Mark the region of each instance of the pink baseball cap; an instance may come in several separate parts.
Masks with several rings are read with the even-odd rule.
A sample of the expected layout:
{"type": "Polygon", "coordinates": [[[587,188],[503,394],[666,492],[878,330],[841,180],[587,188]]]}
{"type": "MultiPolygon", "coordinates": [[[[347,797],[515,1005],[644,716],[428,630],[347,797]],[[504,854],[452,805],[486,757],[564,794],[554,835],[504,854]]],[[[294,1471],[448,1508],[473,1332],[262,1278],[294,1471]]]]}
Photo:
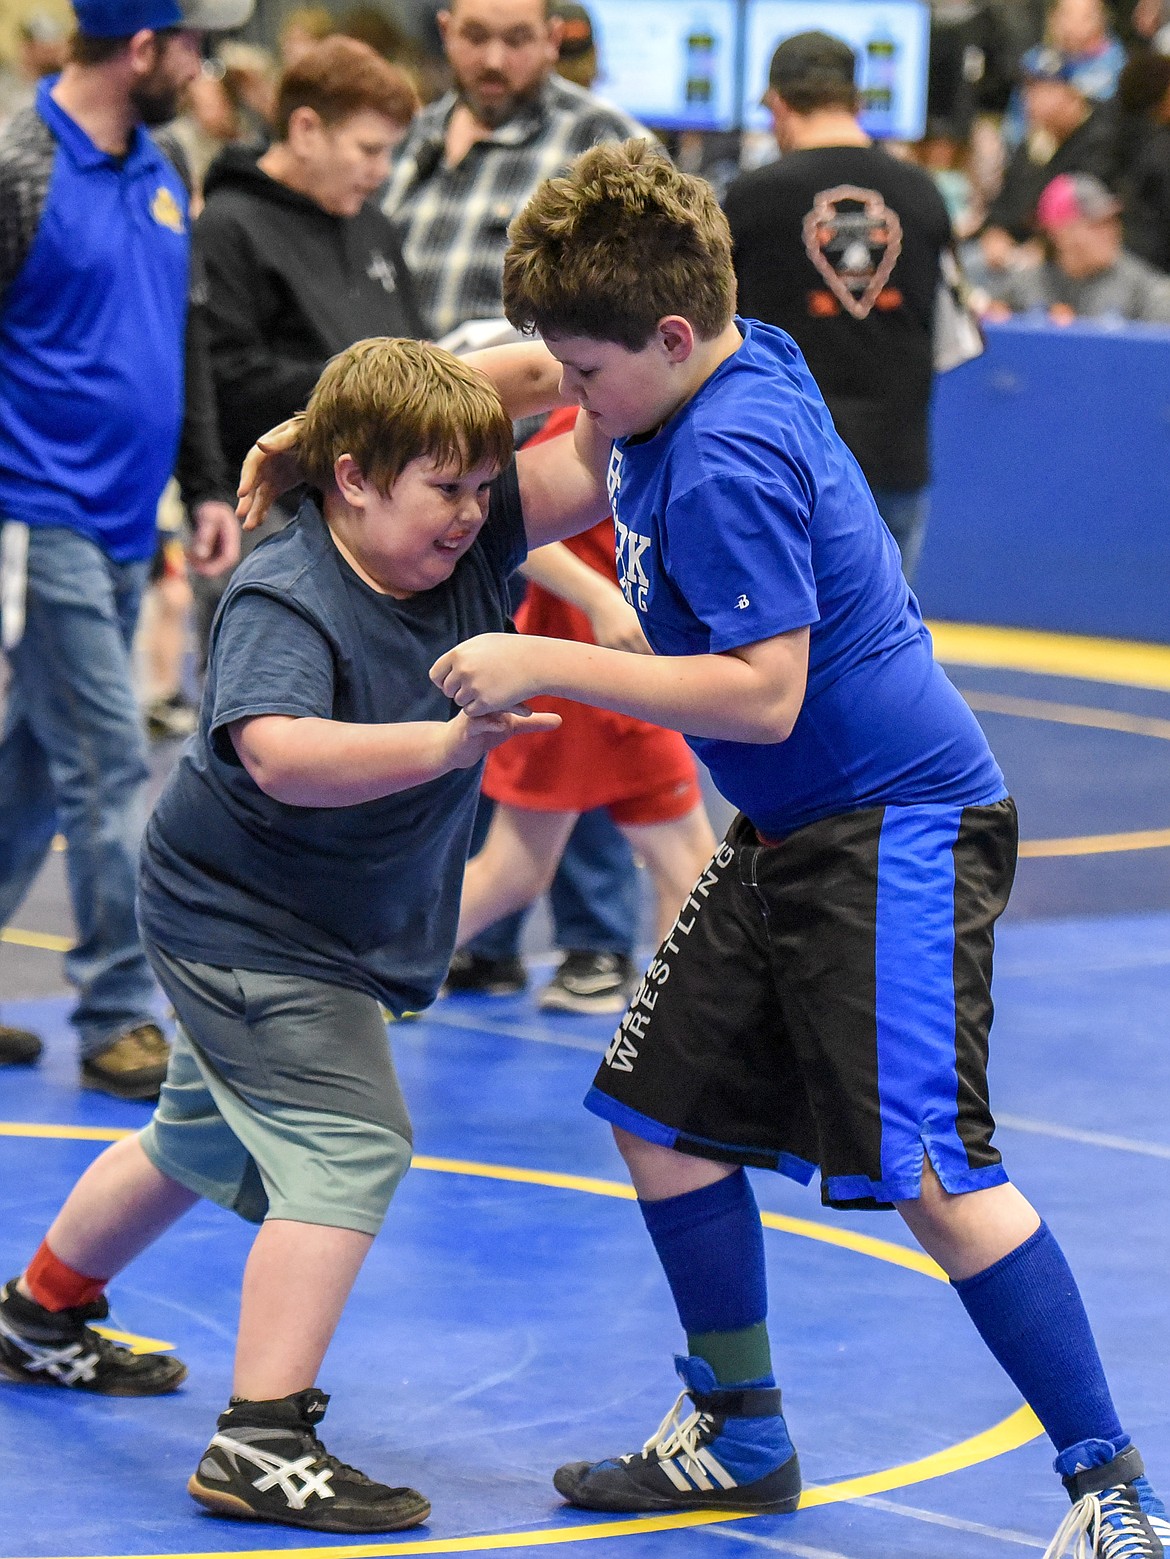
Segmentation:
{"type": "Polygon", "coordinates": [[[1036,208],[1037,225],[1048,232],[1078,220],[1093,222],[1107,219],[1120,214],[1123,205],[1102,181],[1092,175],[1080,173],[1066,173],[1055,176],[1043,190],[1036,208]]]}

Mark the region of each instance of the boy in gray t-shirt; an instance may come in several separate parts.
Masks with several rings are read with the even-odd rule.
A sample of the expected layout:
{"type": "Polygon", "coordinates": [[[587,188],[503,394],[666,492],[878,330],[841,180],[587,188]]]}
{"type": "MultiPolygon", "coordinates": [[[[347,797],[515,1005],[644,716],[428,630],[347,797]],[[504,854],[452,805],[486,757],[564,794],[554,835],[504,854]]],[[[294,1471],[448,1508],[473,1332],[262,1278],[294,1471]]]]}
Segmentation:
{"type": "Polygon", "coordinates": [[[244,1276],[232,1400],[187,1487],[212,1511],[331,1532],[383,1532],[419,1524],[431,1509],[422,1494],[373,1481],[328,1455],[315,1433],[328,1400],[314,1382],[352,1285],[410,1159],[410,1122],[394,1074],[379,1002],[398,1012],[433,1000],[453,949],[462,877],[483,756],[517,731],[553,729],[560,717],[523,710],[470,718],[427,680],[433,660],[469,634],[507,626],[506,578],[528,549],[597,520],[605,510],[592,475],[574,485],[552,443],[512,461],[512,422],[487,379],[438,348],[411,341],[360,341],[326,367],[304,418],[299,456],[321,503],[308,502],[290,528],[258,548],[235,576],[216,620],[200,730],[153,813],[144,845],[139,898],[144,941],[180,1024],[160,1103],[146,1130],[107,1149],[80,1180],[27,1268],[0,1291],[0,1376],[109,1395],[148,1396],[176,1390],[187,1370],[175,1357],[130,1354],[85,1324],[106,1314],[105,1284],[202,1196],[260,1224],[244,1276]]]}

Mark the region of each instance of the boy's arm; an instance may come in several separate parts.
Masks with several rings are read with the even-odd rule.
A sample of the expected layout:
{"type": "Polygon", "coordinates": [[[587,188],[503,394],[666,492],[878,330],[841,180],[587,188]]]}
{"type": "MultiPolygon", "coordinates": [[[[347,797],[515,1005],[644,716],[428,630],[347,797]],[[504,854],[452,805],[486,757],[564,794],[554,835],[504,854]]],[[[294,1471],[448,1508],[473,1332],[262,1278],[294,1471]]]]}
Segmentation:
{"type": "Polygon", "coordinates": [[[559,437],[525,447],[516,454],[516,467],[526,534],[531,550],[578,533],[605,519],[610,511],[606,477],[612,442],[598,433],[590,417],[579,416],[573,430],[559,437]]]}
{"type": "Polygon", "coordinates": [[[484,373],[493,384],[508,416],[514,420],[535,416],[573,403],[573,398],[561,394],[561,365],[541,342],[534,340],[472,351],[462,355],[462,361],[484,373]]]}
{"type": "Polygon", "coordinates": [[[636,612],[626,601],[619,587],[558,542],[537,549],[530,553],[519,571],[557,597],[578,608],[588,616],[594,639],[600,645],[613,649],[645,654],[651,652],[642,632],[636,612]]]}
{"type": "Polygon", "coordinates": [[[388,724],[355,724],[308,716],[258,715],[232,722],[226,727],[238,757],[257,787],[277,801],[301,807],[346,807],[381,798],[433,780],[454,769],[469,768],[515,733],[553,730],[561,723],[558,715],[510,711],[471,716],[462,711],[449,722],[423,721],[388,724]]]}
{"type": "Polygon", "coordinates": [[[809,630],[805,627],[723,653],[688,656],[639,656],[586,644],[523,635],[485,634],[464,642],[439,659],[431,671],[432,680],[467,712],[478,714],[511,707],[537,694],[565,697],[649,721],[693,736],[758,744],[778,743],[790,735],[803,701],[807,677],[809,630]]]}

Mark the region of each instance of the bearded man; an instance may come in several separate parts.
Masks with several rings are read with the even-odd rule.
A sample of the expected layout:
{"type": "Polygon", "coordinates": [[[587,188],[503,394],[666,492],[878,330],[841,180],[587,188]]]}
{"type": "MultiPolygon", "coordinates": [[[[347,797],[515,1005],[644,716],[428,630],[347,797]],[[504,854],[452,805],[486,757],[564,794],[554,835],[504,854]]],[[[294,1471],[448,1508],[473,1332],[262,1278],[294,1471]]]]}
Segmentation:
{"type": "Polygon", "coordinates": [[[574,156],[600,142],[646,135],[646,131],[625,114],[555,73],[564,20],[551,13],[546,0],[455,0],[450,9],[438,12],[438,22],[453,81],[452,90],[419,114],[396,158],[383,208],[397,228],[430,332],[438,338],[469,319],[496,317],[502,313],[502,266],[509,222],[543,180],[562,173],[574,156]]]}
{"type": "MultiPolygon", "coordinates": [[[[238,557],[239,529],[214,427],[205,357],[194,348],[188,195],[182,175],[146,131],[174,117],[180,92],[199,72],[204,31],[238,27],[250,14],[252,0],[75,0],[78,30],[62,73],[41,82],[34,105],[16,114],[0,135],[0,637],[11,671],[0,738],[0,927],[11,918],[34,880],[58,830],[64,835],[77,942],[66,956],[66,972],[79,997],[71,1018],[79,1040],[82,1085],[133,1100],[158,1097],[169,1053],[156,1017],[160,998],[138,936],[134,900],[142,799],[148,771],[132,677],[131,642],[156,543],[156,505],[175,464],[194,532],[191,566],[210,575],[238,557]]],[[[35,1061],[42,1043],[31,1031],[0,1025],[0,1065],[35,1061]]]]}

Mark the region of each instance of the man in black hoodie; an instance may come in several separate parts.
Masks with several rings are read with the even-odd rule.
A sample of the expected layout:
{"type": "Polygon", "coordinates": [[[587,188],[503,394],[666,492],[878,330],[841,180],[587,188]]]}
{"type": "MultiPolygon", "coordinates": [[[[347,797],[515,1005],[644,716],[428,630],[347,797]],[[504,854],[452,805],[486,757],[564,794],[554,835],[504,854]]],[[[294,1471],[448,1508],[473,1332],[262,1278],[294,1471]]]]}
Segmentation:
{"type": "Polygon", "coordinates": [[[196,236],[207,272],[210,342],[221,435],[226,456],[236,469],[258,435],[303,407],[327,360],[360,339],[373,336],[423,336],[412,285],[393,229],[372,198],[388,177],[390,152],[402,138],[419,104],[410,77],[356,40],[338,36],[322,40],[285,72],[279,83],[275,142],[265,153],[229,146],[210,167],[196,236]]]}

